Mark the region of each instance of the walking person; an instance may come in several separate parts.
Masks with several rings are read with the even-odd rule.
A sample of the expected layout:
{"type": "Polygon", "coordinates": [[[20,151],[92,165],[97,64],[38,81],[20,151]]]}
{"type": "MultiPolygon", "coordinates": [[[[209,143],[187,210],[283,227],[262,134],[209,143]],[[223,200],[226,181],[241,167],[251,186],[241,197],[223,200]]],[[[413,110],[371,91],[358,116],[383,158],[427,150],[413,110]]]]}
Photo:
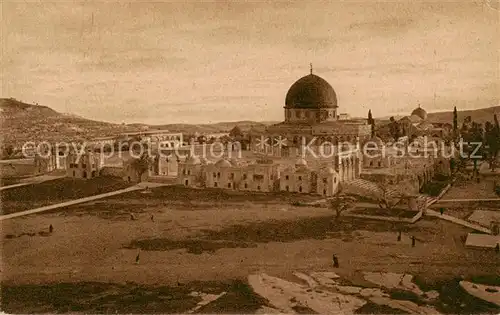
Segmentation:
{"type": "Polygon", "coordinates": [[[444,212],[444,208],[441,207],[440,209],[440,213],[442,216],[444,212]]]}
{"type": "Polygon", "coordinates": [[[415,247],[416,243],[416,239],[415,236],[413,236],[411,237],[412,243],[412,247],[415,247]]]}
{"type": "Polygon", "coordinates": [[[333,262],[334,268],[339,268],[339,262],[337,257],[334,253],[333,256],[333,262]]]}
{"type": "Polygon", "coordinates": [[[397,239],[398,243],[399,242],[401,241],[402,235],[401,231],[399,231],[397,239]]]}
{"type": "Polygon", "coordinates": [[[140,252],[139,252],[136,257],[135,262],[137,265],[139,263],[140,257],[140,252]]]}
{"type": "Polygon", "coordinates": [[[52,224],[50,224],[49,229],[49,233],[52,233],[53,232],[53,228],[52,224]]]}
{"type": "Polygon", "coordinates": [[[497,253],[499,253],[500,251],[500,245],[498,242],[495,247],[496,254],[497,253]]]}
{"type": "Polygon", "coordinates": [[[151,215],[151,221],[154,222],[154,215],[151,215]]]}

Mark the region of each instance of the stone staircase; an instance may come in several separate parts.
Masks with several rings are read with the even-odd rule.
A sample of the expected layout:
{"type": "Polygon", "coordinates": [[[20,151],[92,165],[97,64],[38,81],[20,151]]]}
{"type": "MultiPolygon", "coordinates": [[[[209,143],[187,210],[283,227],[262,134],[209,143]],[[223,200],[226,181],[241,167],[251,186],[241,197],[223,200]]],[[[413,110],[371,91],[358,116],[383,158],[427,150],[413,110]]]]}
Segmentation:
{"type": "MultiPolygon", "coordinates": [[[[353,194],[372,198],[376,198],[384,193],[377,184],[371,181],[366,180],[358,178],[356,179],[344,182],[343,185],[344,192],[353,194]]],[[[429,196],[421,194],[417,196],[417,202],[423,201],[421,204],[425,205],[425,209],[432,204],[437,201],[437,199],[429,196]]],[[[400,194],[397,189],[389,188],[387,193],[389,197],[396,197],[400,194]]]]}

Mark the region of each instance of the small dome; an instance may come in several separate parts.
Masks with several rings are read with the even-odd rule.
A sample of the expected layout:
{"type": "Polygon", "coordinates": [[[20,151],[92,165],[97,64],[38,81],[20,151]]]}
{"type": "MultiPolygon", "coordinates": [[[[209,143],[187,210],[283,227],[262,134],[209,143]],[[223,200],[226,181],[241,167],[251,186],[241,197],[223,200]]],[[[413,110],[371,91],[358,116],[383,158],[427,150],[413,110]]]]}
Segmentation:
{"type": "Polygon", "coordinates": [[[289,173],[294,173],[296,170],[294,166],[292,165],[290,165],[284,169],[284,172],[289,173]]]}
{"type": "Polygon", "coordinates": [[[424,109],[419,106],[419,107],[413,110],[411,114],[411,116],[417,116],[423,120],[425,120],[427,117],[427,113],[424,109]]]}
{"type": "Polygon", "coordinates": [[[186,160],[186,164],[192,165],[196,165],[201,164],[201,163],[200,159],[196,156],[189,156],[186,160]]]}
{"type": "Polygon", "coordinates": [[[327,174],[335,174],[337,173],[334,169],[330,167],[326,167],[327,168],[323,168],[321,171],[322,173],[327,174]]]}
{"type": "Polygon", "coordinates": [[[222,159],[220,160],[216,163],[215,164],[216,167],[232,167],[231,163],[225,159],[222,159]]]}
{"type": "Polygon", "coordinates": [[[229,162],[233,165],[231,166],[238,166],[240,165],[240,161],[236,158],[234,157],[232,158],[231,158],[229,162]]]}
{"type": "Polygon", "coordinates": [[[306,160],[302,158],[298,158],[295,162],[295,165],[298,166],[307,166],[307,162],[306,160]]]}
{"type": "Polygon", "coordinates": [[[337,108],[337,97],[335,92],[331,85],[324,79],[311,73],[308,75],[301,78],[292,85],[286,94],[285,105],[287,108],[306,109],[333,108],[337,108]]]}

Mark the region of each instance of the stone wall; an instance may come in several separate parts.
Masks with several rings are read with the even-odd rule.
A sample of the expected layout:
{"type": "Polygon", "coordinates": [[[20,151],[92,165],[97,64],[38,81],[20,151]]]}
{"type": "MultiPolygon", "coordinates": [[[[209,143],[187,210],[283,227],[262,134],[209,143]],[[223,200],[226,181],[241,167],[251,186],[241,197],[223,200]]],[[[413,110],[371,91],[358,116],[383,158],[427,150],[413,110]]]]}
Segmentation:
{"type": "Polygon", "coordinates": [[[102,168],[100,172],[100,175],[105,176],[124,177],[124,172],[123,167],[106,166],[102,168]]]}

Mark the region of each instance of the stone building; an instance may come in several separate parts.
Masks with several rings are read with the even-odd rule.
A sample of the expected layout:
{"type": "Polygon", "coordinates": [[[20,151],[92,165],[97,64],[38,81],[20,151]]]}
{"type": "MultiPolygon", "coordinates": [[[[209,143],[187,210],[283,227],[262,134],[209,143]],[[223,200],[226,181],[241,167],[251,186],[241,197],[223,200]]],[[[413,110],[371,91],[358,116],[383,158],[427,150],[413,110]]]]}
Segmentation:
{"type": "Polygon", "coordinates": [[[92,153],[94,152],[86,152],[81,153],[77,152],[71,152],[67,155],[66,160],[67,169],[66,170],[67,177],[86,179],[93,178],[99,176],[99,172],[103,165],[103,162],[100,154],[92,153]]]}
{"type": "Polygon", "coordinates": [[[279,165],[267,160],[259,160],[254,163],[238,163],[236,160],[230,161],[226,159],[222,159],[213,164],[207,164],[204,169],[205,177],[205,186],[212,188],[222,188],[239,190],[256,191],[268,192],[276,190],[276,183],[279,177],[279,165]]]}
{"type": "Polygon", "coordinates": [[[281,174],[280,179],[280,190],[282,191],[304,193],[309,193],[316,192],[316,184],[317,176],[313,171],[307,164],[306,159],[299,158],[295,163],[295,165],[291,165],[284,170],[281,174]]]}
{"type": "Polygon", "coordinates": [[[394,160],[392,156],[387,151],[385,145],[381,139],[380,137],[374,136],[364,143],[363,150],[363,169],[380,168],[389,168],[394,165],[394,160]]]}

